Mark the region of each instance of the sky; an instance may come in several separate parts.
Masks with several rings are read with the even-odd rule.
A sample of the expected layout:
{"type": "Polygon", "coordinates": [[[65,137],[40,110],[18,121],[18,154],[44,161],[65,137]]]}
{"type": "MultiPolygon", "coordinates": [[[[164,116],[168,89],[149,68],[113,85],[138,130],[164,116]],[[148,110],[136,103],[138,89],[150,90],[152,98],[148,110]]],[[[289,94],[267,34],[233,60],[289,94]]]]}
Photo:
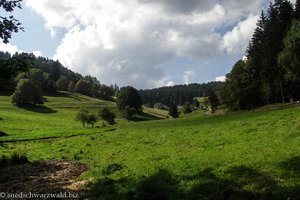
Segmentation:
{"type": "Polygon", "coordinates": [[[261,10],[266,9],[270,1],[266,0],[135,0],[61,0],[57,1],[51,0],[23,0],[23,9],[15,11],[13,15],[20,20],[26,32],[15,33],[7,46],[0,42],[0,50],[12,52],[32,52],[37,56],[42,56],[58,60],[66,67],[76,72],[97,77],[100,82],[108,85],[116,83],[120,86],[130,85],[140,89],[152,88],[177,84],[201,83],[212,81],[225,81],[225,74],[229,73],[235,62],[243,57],[256,25],[261,10]]]}

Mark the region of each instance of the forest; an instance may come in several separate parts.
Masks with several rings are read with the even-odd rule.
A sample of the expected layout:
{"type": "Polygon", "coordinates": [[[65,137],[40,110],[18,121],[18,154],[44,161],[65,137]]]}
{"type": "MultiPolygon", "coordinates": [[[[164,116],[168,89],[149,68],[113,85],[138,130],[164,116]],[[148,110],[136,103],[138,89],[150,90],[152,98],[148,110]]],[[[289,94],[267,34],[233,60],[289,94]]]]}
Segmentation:
{"type": "Polygon", "coordinates": [[[37,57],[32,54],[24,53],[17,53],[11,56],[8,52],[0,52],[0,92],[8,94],[12,94],[20,80],[25,79],[31,80],[42,94],[55,94],[59,91],[64,91],[75,92],[100,99],[111,100],[118,88],[117,84],[108,86],[99,82],[96,77],[89,76],[83,76],[70,70],[65,67],[58,61],[42,57],[37,57]]]}
{"type": "Polygon", "coordinates": [[[230,108],[235,110],[244,109],[252,109],[266,104],[290,102],[300,98],[300,13],[299,1],[296,2],[295,9],[289,1],[278,0],[270,4],[266,13],[262,12],[251,40],[246,51],[247,60],[241,60],[237,61],[232,70],[226,77],[224,92],[227,104],[230,108]]]}
{"type": "Polygon", "coordinates": [[[208,83],[203,83],[201,84],[197,83],[185,85],[178,85],[174,86],[157,88],[153,89],[140,90],[140,94],[144,104],[149,106],[153,106],[157,103],[161,103],[168,106],[174,101],[179,105],[183,105],[186,101],[192,103],[195,97],[205,97],[209,96],[212,91],[217,92],[215,93],[221,94],[221,92],[224,86],[224,82],[210,82],[208,83]]]}

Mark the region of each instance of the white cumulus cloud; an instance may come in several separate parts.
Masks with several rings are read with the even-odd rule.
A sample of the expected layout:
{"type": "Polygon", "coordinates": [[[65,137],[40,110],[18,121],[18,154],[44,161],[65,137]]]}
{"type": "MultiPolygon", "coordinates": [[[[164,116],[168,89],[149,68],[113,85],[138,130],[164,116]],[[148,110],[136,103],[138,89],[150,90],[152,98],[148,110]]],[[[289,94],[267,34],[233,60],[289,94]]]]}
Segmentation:
{"type": "Polygon", "coordinates": [[[219,81],[224,82],[226,81],[226,76],[218,76],[220,77],[216,77],[215,81],[219,81]]]}
{"type": "MultiPolygon", "coordinates": [[[[11,54],[12,55],[16,53],[20,53],[24,52],[24,51],[20,49],[15,45],[9,43],[7,44],[2,43],[4,42],[0,42],[0,51],[5,52],[7,52],[11,54]]],[[[37,50],[32,52],[30,53],[33,53],[36,57],[43,56],[42,52],[37,50]]]]}
{"type": "Polygon", "coordinates": [[[183,83],[185,84],[189,84],[194,82],[195,80],[195,72],[191,70],[187,70],[189,71],[184,71],[182,78],[183,79],[183,83]]]}
{"type": "Polygon", "coordinates": [[[0,43],[0,51],[7,52],[11,54],[15,54],[16,52],[20,52],[18,53],[22,52],[21,49],[20,51],[16,45],[9,44],[11,43],[5,44],[1,42],[0,43]]]}
{"type": "Polygon", "coordinates": [[[254,15],[256,16],[250,16],[246,19],[245,20],[238,23],[233,29],[233,30],[227,32],[223,38],[223,43],[224,47],[229,54],[234,55],[235,55],[244,51],[245,51],[249,41],[250,40],[256,26],[256,22],[257,22],[259,15],[254,15]]]}
{"type": "Polygon", "coordinates": [[[33,51],[32,53],[37,57],[42,57],[43,55],[41,51],[33,51]]]}
{"type": "Polygon", "coordinates": [[[25,0],[26,5],[45,19],[45,26],[54,37],[57,29],[62,28],[67,31],[56,50],[54,59],[58,59],[69,68],[77,72],[94,75],[103,83],[116,83],[120,85],[132,85],[138,88],[154,87],[158,85],[167,85],[173,84],[172,78],[165,80],[169,75],[165,74],[164,66],[179,58],[190,58],[207,61],[222,55],[226,51],[232,54],[239,54],[244,51],[253,30],[253,22],[260,11],[263,2],[259,0],[248,1],[244,0],[230,0],[226,1],[216,0],[207,1],[201,0],[119,0],[100,1],[94,0],[62,0],[58,1],[48,0],[25,0]],[[224,28],[227,33],[223,36],[224,28]]]}

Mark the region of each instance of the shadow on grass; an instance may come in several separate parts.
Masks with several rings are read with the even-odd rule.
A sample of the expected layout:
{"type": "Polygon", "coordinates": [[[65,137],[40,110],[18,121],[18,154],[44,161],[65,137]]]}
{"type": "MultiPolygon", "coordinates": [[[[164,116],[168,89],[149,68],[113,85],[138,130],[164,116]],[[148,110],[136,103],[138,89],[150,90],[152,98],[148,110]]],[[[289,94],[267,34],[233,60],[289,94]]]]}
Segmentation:
{"type": "Polygon", "coordinates": [[[54,94],[56,95],[52,95],[52,97],[61,97],[75,99],[81,101],[83,100],[77,95],[72,93],[61,92],[59,93],[54,94]]]}
{"type": "Polygon", "coordinates": [[[181,200],[216,199],[218,200],[233,199],[297,199],[300,195],[300,187],[296,185],[289,187],[280,187],[277,181],[272,178],[268,175],[251,168],[243,166],[240,166],[229,169],[223,177],[220,177],[215,174],[212,169],[206,169],[192,176],[178,176],[173,174],[167,170],[161,169],[156,173],[148,177],[145,177],[139,180],[135,180],[128,178],[124,178],[116,180],[105,178],[100,180],[94,184],[89,186],[87,197],[90,199],[127,199],[154,200],[158,199],[167,200],[181,200]],[[194,184],[188,189],[186,189],[180,184],[188,182],[194,184]]]}
{"type": "Polygon", "coordinates": [[[0,131],[0,137],[8,136],[8,134],[4,132],[0,131]]]}
{"type": "Polygon", "coordinates": [[[138,122],[139,121],[145,121],[156,120],[160,120],[165,118],[162,118],[152,115],[151,114],[142,112],[143,113],[139,113],[133,116],[131,120],[132,121],[138,122]]]}
{"type": "Polygon", "coordinates": [[[285,176],[293,177],[297,177],[300,178],[300,156],[295,156],[293,157],[292,157],[283,162],[282,161],[279,165],[285,172],[285,176]]]}
{"type": "Polygon", "coordinates": [[[25,106],[20,106],[20,108],[21,108],[28,111],[35,112],[39,113],[46,114],[56,113],[57,111],[52,109],[45,106],[39,105],[23,105],[25,106]]]}
{"type": "Polygon", "coordinates": [[[76,93],[72,93],[60,91],[60,92],[57,93],[53,95],[50,96],[55,97],[61,97],[74,99],[80,101],[91,101],[90,97],[91,98],[93,98],[85,95],[84,95],[76,93]]]}

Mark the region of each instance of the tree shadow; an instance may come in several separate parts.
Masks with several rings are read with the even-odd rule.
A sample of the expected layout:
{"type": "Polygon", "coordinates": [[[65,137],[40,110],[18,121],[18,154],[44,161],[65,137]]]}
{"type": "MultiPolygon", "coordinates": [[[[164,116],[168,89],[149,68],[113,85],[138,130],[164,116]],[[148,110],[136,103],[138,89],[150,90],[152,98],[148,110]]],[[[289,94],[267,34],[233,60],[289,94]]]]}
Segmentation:
{"type": "Polygon", "coordinates": [[[28,111],[40,113],[45,114],[49,114],[56,113],[57,111],[52,109],[45,106],[39,105],[26,105],[19,107],[21,108],[28,111]]]}
{"type": "Polygon", "coordinates": [[[290,177],[296,177],[300,178],[300,156],[294,156],[284,161],[279,164],[279,167],[284,170],[284,175],[290,177]]]}
{"type": "Polygon", "coordinates": [[[4,132],[0,131],[0,137],[4,137],[9,135],[8,134],[4,132]]]}
{"type": "Polygon", "coordinates": [[[176,179],[174,175],[166,170],[162,169],[156,173],[140,180],[136,180],[128,178],[123,178],[116,180],[109,178],[104,178],[99,180],[95,183],[88,186],[88,192],[85,196],[89,199],[103,199],[107,200],[122,199],[126,200],[139,199],[151,200],[178,199],[182,199],[179,197],[183,197],[183,193],[179,187],[179,183],[176,179]]]}
{"type": "Polygon", "coordinates": [[[299,198],[300,192],[300,188],[296,185],[288,187],[280,187],[277,181],[268,175],[249,167],[244,166],[232,167],[221,177],[216,175],[213,170],[208,168],[190,176],[178,176],[164,169],[160,170],[156,173],[147,177],[143,177],[139,180],[130,179],[128,177],[116,180],[108,178],[101,179],[97,182],[88,186],[87,195],[88,199],[121,199],[152,200],[156,199],[169,200],[188,200],[211,199],[215,200],[236,199],[295,199],[299,198]],[[184,182],[197,183],[187,189],[186,189],[180,184],[184,182]]]}
{"type": "Polygon", "coordinates": [[[159,120],[163,119],[165,118],[161,118],[150,114],[149,113],[141,112],[142,113],[135,114],[131,119],[131,121],[135,121],[136,122],[140,121],[144,121],[159,120]]]}
{"type": "Polygon", "coordinates": [[[64,92],[61,91],[53,95],[50,96],[55,97],[59,97],[57,98],[62,97],[67,98],[74,99],[78,101],[90,101],[92,100],[90,99],[94,97],[91,97],[81,94],[77,93],[74,93],[64,92]]]}

